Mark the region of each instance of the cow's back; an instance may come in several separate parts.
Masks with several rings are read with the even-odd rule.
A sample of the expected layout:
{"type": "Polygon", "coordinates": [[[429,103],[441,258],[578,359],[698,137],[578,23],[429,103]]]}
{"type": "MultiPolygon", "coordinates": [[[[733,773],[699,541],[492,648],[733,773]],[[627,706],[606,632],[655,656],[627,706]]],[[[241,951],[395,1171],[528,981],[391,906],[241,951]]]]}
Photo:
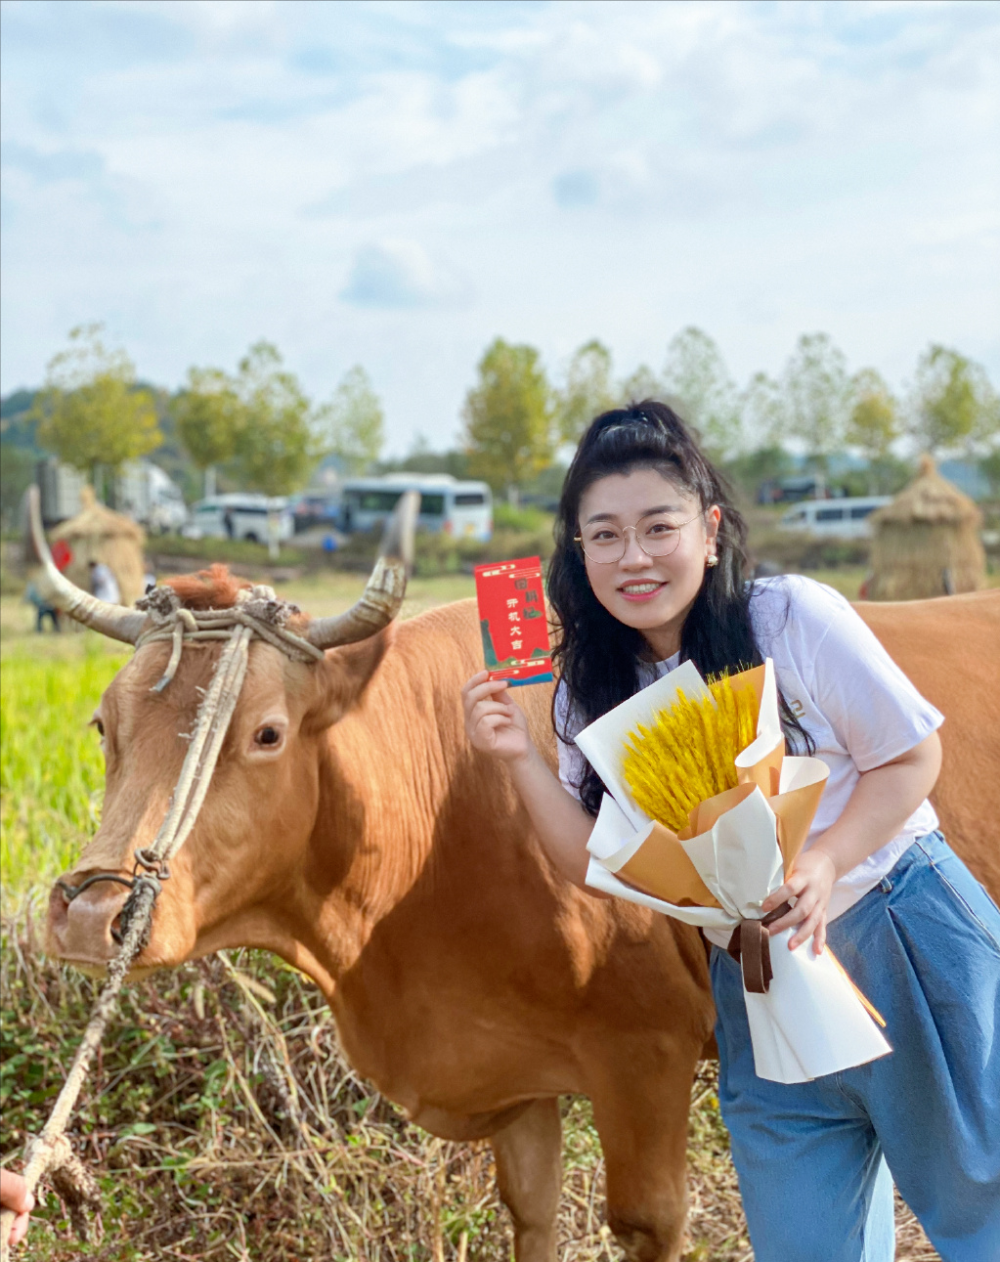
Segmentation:
{"type": "Polygon", "coordinates": [[[1000,591],[993,590],[922,601],[890,603],[866,602],[854,606],[919,692],[946,716],[941,732],[944,756],[941,775],[932,797],[947,839],[993,896],[1000,899],[1000,747],[1000,591]]]}
{"type": "MultiPolygon", "coordinates": [[[[946,716],[941,735],[944,752],[942,772],[932,797],[946,837],[991,895],[1000,902],[1000,693],[1000,591],[993,590],[911,602],[861,602],[854,606],[919,692],[946,716]]],[[[550,721],[551,685],[517,688],[516,697],[527,713],[535,740],[554,766],[557,745],[550,721]]],[[[474,670],[481,662],[474,602],[469,601],[450,608],[449,629],[462,643],[474,670]]]]}

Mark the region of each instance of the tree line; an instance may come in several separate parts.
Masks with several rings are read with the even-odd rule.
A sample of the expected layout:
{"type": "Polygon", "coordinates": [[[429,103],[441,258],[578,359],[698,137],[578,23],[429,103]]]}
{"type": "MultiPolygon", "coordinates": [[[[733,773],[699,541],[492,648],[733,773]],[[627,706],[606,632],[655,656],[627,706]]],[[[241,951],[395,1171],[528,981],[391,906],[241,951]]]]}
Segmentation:
{"type": "Polygon", "coordinates": [[[232,373],[217,367],[192,367],[182,388],[170,396],[138,382],[133,362],[123,350],[107,347],[99,324],[72,329],[68,347],[50,359],[43,387],[35,394],[25,417],[39,447],[86,475],[99,493],[108,487],[124,463],[153,454],[172,438],[202,477],[205,495],[215,493],[217,472],[222,471],[227,484],[275,497],[301,489],[322,457],[334,454],[345,472],[361,472],[377,460],[384,442],[384,412],[366,372],[360,365],[349,370],[328,402],[317,404],[310,399],[273,344],[262,340],[251,346],[232,373]]]}
{"type": "Polygon", "coordinates": [[[757,371],[742,388],[735,383],[714,340],[699,328],[688,327],[671,339],[660,371],[641,365],[624,378],[616,378],[611,351],[597,339],[585,343],[571,357],[559,385],[549,385],[538,350],[496,339],[479,362],[477,383],[468,393],[463,411],[469,471],[516,498],[519,490],[552,461],[560,445],[576,443],[595,414],[631,402],[653,397],[668,403],[698,431],[709,454],[722,465],[753,464],[753,454],[772,453],[772,465],[789,440],[796,440],[814,470],[825,473],[830,455],[851,446],[862,453],[875,483],[898,463],[891,453],[896,440],[907,435],[918,450],[936,454],[953,450],[981,460],[992,483],[1000,481],[997,444],[1000,437],[1000,400],[983,367],[952,348],[932,343],[921,356],[906,396],[899,399],[876,369],[867,367],[850,374],[845,355],[825,333],[800,336],[779,378],[757,371]]]}
{"type": "Polygon", "coordinates": [[[826,333],[802,335],[777,378],[757,371],[742,387],[735,382],[715,341],[699,328],[687,327],[670,340],[659,371],[644,365],[618,377],[609,348],[596,339],[581,345],[552,382],[537,348],[496,338],[483,354],[462,408],[462,430],[455,449],[438,454],[418,435],[406,460],[379,463],[385,440],[384,408],[363,366],[352,367],[327,402],[313,402],[272,343],[259,340],[232,370],[192,366],[182,387],[172,394],[141,384],[126,351],[107,346],[99,324],[73,329],[67,348],[54,355],[25,415],[38,446],[86,474],[100,494],[124,463],[169,448],[180,462],[198,472],[198,493],[212,494],[219,485],[285,496],[305,486],[319,461],[331,455],[344,475],[401,468],[481,478],[513,503],[576,442],[595,414],[645,397],[668,401],[699,433],[711,456],[747,480],[790,471],[786,444],[793,439],[817,472],[825,472],[831,454],[850,446],[866,457],[870,491],[887,489],[900,470],[892,446],[905,435],[920,452],[958,451],[977,460],[993,486],[1000,484],[1000,400],[983,367],[954,349],[933,343],[921,354],[906,393],[899,398],[872,366],[851,373],[843,353],[826,333]]]}

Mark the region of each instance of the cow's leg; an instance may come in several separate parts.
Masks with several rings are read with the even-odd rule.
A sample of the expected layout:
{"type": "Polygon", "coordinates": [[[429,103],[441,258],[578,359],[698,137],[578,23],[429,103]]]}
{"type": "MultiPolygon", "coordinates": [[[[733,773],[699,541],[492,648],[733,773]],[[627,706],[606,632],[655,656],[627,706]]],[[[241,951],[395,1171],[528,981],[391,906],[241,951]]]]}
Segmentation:
{"type": "Polygon", "coordinates": [[[677,1262],[682,1252],[686,1214],[686,1145],[692,1081],[701,1043],[651,1055],[652,1048],[620,1047],[621,1055],[603,1063],[598,1080],[590,1086],[594,1117],[606,1162],[608,1223],[630,1262],[677,1262]]]}
{"type": "Polygon", "coordinates": [[[536,1101],[507,1126],[489,1138],[495,1155],[500,1196],[512,1215],[515,1232],[515,1256],[518,1262],[556,1262],[556,1222],[562,1175],[562,1139],[558,1100],[541,1099],[536,1101]]]}

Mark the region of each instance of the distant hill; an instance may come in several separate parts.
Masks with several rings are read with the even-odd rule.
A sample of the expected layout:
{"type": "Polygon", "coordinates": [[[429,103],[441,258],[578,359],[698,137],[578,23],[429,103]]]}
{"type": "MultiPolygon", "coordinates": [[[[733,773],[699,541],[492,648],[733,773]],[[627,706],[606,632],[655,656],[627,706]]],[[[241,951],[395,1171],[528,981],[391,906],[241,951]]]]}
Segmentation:
{"type": "Polygon", "coordinates": [[[26,419],[36,397],[36,391],[20,389],[0,399],[0,439],[5,444],[29,450],[37,456],[42,454],[35,441],[35,423],[26,419]]]}

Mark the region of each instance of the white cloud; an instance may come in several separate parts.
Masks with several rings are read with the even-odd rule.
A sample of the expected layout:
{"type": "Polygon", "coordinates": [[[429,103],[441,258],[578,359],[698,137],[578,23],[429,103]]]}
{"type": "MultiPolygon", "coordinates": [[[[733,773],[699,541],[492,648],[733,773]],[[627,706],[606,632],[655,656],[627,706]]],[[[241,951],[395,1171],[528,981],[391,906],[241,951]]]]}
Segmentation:
{"type": "Polygon", "coordinates": [[[417,242],[390,240],[361,246],[355,253],[346,285],[340,294],[342,300],[356,306],[376,308],[400,308],[448,305],[465,302],[470,298],[469,287],[453,270],[442,264],[434,264],[425,250],[417,242]]]}
{"type": "Polygon", "coordinates": [[[953,341],[997,370],[997,232],[1000,9],[991,3],[817,3],[786,5],[610,0],[564,3],[245,3],[241,0],[135,0],[67,5],[36,1],[3,6],[3,390],[37,380],[73,322],[107,318],[148,377],[175,384],[191,362],[232,363],[253,337],[274,337],[314,394],[325,394],[352,362],[364,361],[386,398],[393,443],[405,448],[411,427],[447,442],[482,347],[496,334],[537,343],[553,366],[591,335],[610,343],[624,371],[641,358],[657,364],[676,329],[697,322],[717,338],[737,373],[779,368],[799,331],[826,327],[856,362],[874,363],[899,381],[929,339],[953,341]]]}

